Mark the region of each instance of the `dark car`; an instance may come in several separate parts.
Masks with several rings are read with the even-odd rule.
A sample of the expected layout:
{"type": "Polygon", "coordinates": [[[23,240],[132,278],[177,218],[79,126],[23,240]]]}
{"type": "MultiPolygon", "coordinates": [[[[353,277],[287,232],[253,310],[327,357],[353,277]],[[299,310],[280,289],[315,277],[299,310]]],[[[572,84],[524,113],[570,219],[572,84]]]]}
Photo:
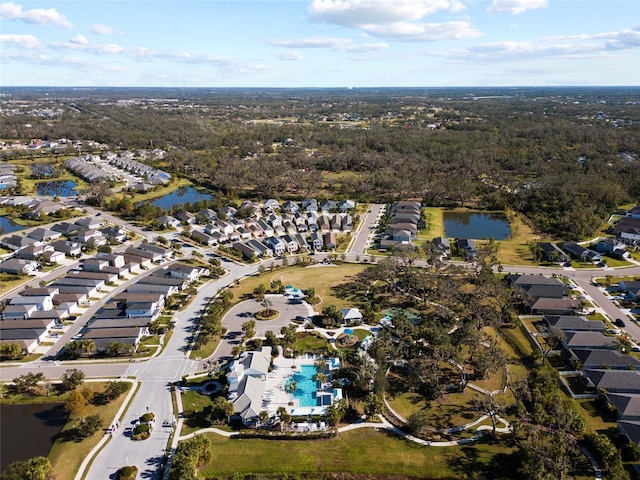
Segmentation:
{"type": "Polygon", "coordinates": [[[621,327],[625,327],[626,325],[624,321],[620,318],[617,318],[614,323],[615,323],[616,326],[621,327]]]}

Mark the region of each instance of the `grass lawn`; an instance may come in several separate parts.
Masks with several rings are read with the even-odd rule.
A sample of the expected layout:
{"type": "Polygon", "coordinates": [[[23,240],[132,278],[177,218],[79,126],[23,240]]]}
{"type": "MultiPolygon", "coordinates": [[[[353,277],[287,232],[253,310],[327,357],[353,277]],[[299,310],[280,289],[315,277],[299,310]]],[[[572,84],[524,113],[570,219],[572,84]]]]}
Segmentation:
{"type": "MultiPolygon", "coordinates": [[[[93,435],[78,442],[73,439],[73,428],[74,421],[69,421],[64,427],[56,439],[48,455],[52,465],[52,471],[56,478],[65,479],[69,479],[74,478],[75,474],[83,460],[104,435],[104,431],[101,429],[93,435]]],[[[87,409],[87,415],[93,415],[98,414],[103,422],[103,426],[106,428],[111,424],[118,409],[126,397],[126,392],[115,400],[105,405],[96,406],[90,405],[87,409]]],[[[102,392],[108,383],[104,383],[86,383],[83,385],[97,392],[102,392]]],[[[131,388],[131,384],[127,383],[128,388],[131,388]]]]}
{"type": "Polygon", "coordinates": [[[529,242],[541,240],[540,236],[535,234],[530,226],[523,220],[522,216],[509,210],[506,214],[510,224],[511,234],[508,239],[497,242],[498,246],[497,258],[503,264],[507,265],[511,264],[518,265],[540,265],[535,261],[529,248],[529,242]]]}
{"type": "Polygon", "coordinates": [[[319,337],[315,335],[303,333],[296,334],[297,339],[293,347],[300,352],[317,352],[326,351],[329,349],[329,345],[326,339],[319,337]]]}
{"type": "Polygon", "coordinates": [[[502,334],[512,346],[516,350],[517,350],[522,357],[527,357],[531,355],[537,347],[532,344],[532,341],[522,325],[514,328],[505,327],[499,330],[502,334]]]}
{"type": "Polygon", "coordinates": [[[357,329],[357,328],[353,330],[353,334],[357,336],[361,342],[366,337],[371,335],[371,332],[367,330],[363,329],[357,329]]]}
{"type": "MultiPolygon", "coordinates": [[[[481,442],[466,446],[442,448],[421,446],[401,439],[393,434],[371,429],[362,429],[341,433],[337,439],[303,442],[251,439],[230,439],[215,435],[206,434],[213,446],[211,462],[200,471],[202,476],[229,478],[235,473],[245,474],[268,475],[272,478],[284,478],[288,474],[317,475],[334,472],[359,474],[398,475],[423,478],[454,478],[459,479],[482,478],[490,471],[496,473],[490,464],[495,455],[511,453],[511,449],[499,443],[481,442]]],[[[499,478],[494,474],[491,478],[499,478]]]]}
{"type": "Polygon", "coordinates": [[[209,411],[213,404],[212,398],[208,395],[203,395],[195,391],[188,390],[182,394],[182,401],[185,421],[182,428],[181,435],[188,434],[200,429],[211,427],[210,415],[209,411]]]}
{"type": "Polygon", "coordinates": [[[360,302],[360,297],[354,292],[345,291],[337,287],[342,284],[347,284],[352,277],[367,267],[363,265],[350,265],[344,264],[335,266],[323,266],[301,267],[293,266],[289,268],[276,270],[272,272],[268,271],[261,276],[253,276],[243,280],[240,284],[229,289],[236,300],[243,300],[251,297],[254,289],[261,284],[268,288],[273,280],[279,279],[286,285],[292,285],[297,288],[304,289],[313,287],[317,296],[323,301],[314,307],[320,311],[324,305],[334,304],[339,309],[353,307],[356,299],[360,302]]]}
{"type": "Polygon", "coordinates": [[[26,275],[21,276],[17,275],[9,274],[5,272],[0,272],[0,293],[4,293],[16,287],[33,279],[34,278],[26,275]]]}
{"type": "Polygon", "coordinates": [[[430,240],[436,237],[441,237],[445,236],[444,227],[443,209],[436,207],[425,207],[424,212],[426,223],[426,228],[418,232],[418,239],[430,240]]]}
{"type": "Polygon", "coordinates": [[[617,420],[615,414],[603,410],[598,404],[596,399],[583,399],[573,401],[587,423],[587,431],[591,433],[608,433],[617,428],[617,420]]]}
{"type": "Polygon", "coordinates": [[[220,336],[211,336],[208,342],[199,349],[195,349],[191,351],[189,358],[194,359],[198,357],[203,358],[201,359],[207,358],[213,354],[218,346],[220,342],[220,336]]]}

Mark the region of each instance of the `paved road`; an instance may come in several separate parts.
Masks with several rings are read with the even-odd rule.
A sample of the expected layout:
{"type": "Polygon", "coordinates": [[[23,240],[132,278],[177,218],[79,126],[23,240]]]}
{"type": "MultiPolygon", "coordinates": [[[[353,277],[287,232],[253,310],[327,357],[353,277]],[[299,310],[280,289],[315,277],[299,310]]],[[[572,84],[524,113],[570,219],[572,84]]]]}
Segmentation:
{"type": "Polygon", "coordinates": [[[351,256],[366,254],[369,238],[375,234],[375,228],[382,213],[385,205],[381,204],[373,204],[365,214],[361,216],[361,222],[358,230],[354,234],[355,238],[351,246],[350,253],[351,256]]]}

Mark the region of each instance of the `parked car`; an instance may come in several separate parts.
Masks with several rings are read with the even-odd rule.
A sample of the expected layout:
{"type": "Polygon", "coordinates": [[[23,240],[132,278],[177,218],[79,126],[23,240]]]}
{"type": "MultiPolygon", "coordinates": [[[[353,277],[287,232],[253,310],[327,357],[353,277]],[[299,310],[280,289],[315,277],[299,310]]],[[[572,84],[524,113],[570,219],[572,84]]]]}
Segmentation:
{"type": "Polygon", "coordinates": [[[625,327],[626,325],[624,321],[620,318],[617,318],[614,322],[615,325],[619,327],[625,327]]]}

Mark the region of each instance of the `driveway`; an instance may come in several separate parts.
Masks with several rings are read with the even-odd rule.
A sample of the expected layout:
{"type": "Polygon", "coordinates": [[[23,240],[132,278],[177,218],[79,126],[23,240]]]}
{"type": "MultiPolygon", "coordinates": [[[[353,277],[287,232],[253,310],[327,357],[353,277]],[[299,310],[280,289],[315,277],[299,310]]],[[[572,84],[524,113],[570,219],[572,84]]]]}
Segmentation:
{"type": "MultiPolygon", "coordinates": [[[[305,302],[299,303],[292,303],[283,295],[265,295],[273,304],[272,308],[276,309],[280,314],[276,319],[265,321],[256,320],[256,336],[260,337],[264,337],[266,332],[270,330],[278,336],[282,327],[290,324],[290,322],[298,316],[308,317],[313,314],[313,310],[311,306],[305,302]]],[[[230,340],[230,344],[238,344],[242,339],[242,324],[247,321],[255,318],[255,314],[263,309],[260,303],[254,300],[248,300],[240,303],[231,308],[223,319],[222,323],[228,332],[223,339],[227,341],[230,340]]]]}

